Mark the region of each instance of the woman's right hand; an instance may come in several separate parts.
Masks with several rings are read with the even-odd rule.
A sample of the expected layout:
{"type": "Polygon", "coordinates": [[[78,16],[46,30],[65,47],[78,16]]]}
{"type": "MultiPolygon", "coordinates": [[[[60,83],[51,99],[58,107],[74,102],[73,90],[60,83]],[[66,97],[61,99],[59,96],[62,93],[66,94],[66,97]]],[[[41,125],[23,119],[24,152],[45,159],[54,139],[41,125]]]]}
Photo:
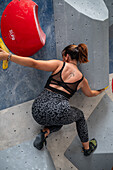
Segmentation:
{"type": "Polygon", "coordinates": [[[8,53],[2,49],[0,47],[0,61],[3,60],[7,60],[9,53],[8,53]]]}

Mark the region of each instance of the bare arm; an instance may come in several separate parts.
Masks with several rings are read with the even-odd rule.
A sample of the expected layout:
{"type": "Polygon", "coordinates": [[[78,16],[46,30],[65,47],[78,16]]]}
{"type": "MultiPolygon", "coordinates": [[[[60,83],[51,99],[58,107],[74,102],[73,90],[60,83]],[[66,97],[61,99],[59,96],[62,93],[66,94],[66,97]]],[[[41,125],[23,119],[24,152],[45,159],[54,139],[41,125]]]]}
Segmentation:
{"type": "Polygon", "coordinates": [[[98,95],[104,91],[104,89],[99,91],[95,90],[91,90],[87,80],[85,77],[82,83],[81,88],[81,89],[84,94],[89,97],[93,97],[98,95]]]}
{"type": "MultiPolygon", "coordinates": [[[[61,63],[61,61],[59,60],[46,60],[48,61],[44,60],[37,60],[27,57],[23,57],[15,55],[12,54],[10,60],[15,63],[21,65],[29,67],[32,67],[37,69],[46,71],[50,71],[52,72],[58,68],[61,63]]],[[[8,58],[8,56],[9,54],[1,49],[0,50],[0,60],[7,60],[8,58]]]]}

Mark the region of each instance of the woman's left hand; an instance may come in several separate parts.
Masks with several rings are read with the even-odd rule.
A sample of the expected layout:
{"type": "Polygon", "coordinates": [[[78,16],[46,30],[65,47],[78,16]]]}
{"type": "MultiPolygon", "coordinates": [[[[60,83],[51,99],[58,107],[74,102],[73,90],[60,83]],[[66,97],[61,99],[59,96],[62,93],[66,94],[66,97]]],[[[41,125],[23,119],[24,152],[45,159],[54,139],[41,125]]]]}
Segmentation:
{"type": "Polygon", "coordinates": [[[7,60],[9,53],[8,53],[0,48],[0,61],[3,60],[7,60]]]}

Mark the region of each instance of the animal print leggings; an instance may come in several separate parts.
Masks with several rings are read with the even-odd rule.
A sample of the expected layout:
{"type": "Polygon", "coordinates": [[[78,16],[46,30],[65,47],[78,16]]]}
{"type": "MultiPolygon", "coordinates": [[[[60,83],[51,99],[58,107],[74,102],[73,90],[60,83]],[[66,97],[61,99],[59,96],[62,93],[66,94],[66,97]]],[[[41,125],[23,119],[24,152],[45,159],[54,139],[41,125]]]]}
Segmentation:
{"type": "Polygon", "coordinates": [[[67,98],[60,94],[55,93],[50,91],[46,89],[44,89],[41,93],[35,100],[33,103],[32,108],[32,113],[33,117],[38,124],[43,125],[50,130],[50,133],[55,132],[61,129],[63,125],[72,124],[70,123],[76,122],[76,126],[78,134],[80,138],[81,142],[87,142],[88,140],[88,131],[86,122],[82,111],[77,108],[73,107],[71,107],[67,98]]]}

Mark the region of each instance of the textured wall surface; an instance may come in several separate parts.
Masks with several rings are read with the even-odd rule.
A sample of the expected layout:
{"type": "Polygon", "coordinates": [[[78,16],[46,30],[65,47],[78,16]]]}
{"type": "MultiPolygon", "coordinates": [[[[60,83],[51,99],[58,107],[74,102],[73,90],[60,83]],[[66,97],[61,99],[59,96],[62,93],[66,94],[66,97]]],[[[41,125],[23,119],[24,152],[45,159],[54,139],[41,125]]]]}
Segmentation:
{"type": "MultiPolygon", "coordinates": [[[[47,78],[48,73],[25,67],[20,66],[13,63],[10,63],[9,69],[4,72],[0,66],[0,109],[8,108],[0,111],[0,150],[4,150],[12,146],[19,145],[23,142],[34,138],[40,130],[41,128],[33,119],[31,115],[31,109],[33,101],[31,99],[35,98],[42,88],[47,78]],[[31,100],[25,103],[22,103],[27,100],[31,100]],[[17,106],[9,107],[13,105],[17,106]],[[23,104],[16,105],[20,103],[23,104]]],[[[64,157],[64,153],[76,134],[77,134],[76,130],[75,123],[63,127],[60,131],[53,134],[47,139],[47,146],[50,151],[56,167],[56,170],[71,170],[69,169],[78,170],[64,157]]],[[[40,24],[47,37],[46,44],[37,54],[33,56],[33,58],[48,59],[55,58],[55,45],[54,22],[52,0],[34,0],[39,6],[39,16],[40,24]]],[[[88,118],[91,113],[99,102],[103,94],[93,98],[89,98],[80,93],[76,93],[71,100],[71,105],[79,108],[83,111],[86,118],[88,118]]],[[[64,15],[64,0],[53,0],[59,3],[54,4],[57,9],[57,12],[61,14],[56,20],[55,18],[55,23],[62,21],[62,27],[65,23],[65,19],[66,15],[64,15]]],[[[78,26],[75,20],[77,28],[81,24],[81,29],[84,25],[89,28],[89,32],[91,35],[91,39],[96,38],[93,29],[92,31],[93,26],[94,26],[95,30],[98,22],[99,21],[95,20],[93,25],[90,25],[87,16],[82,19],[83,23],[78,23],[78,26]]],[[[66,29],[59,29],[61,24],[57,24],[56,27],[60,32],[59,37],[61,38],[58,42],[56,38],[56,43],[58,47],[60,40],[60,43],[62,48],[67,37],[66,29]]],[[[0,17],[2,13],[6,6],[10,1],[6,0],[0,0],[0,17]]],[[[84,42],[90,45],[89,39],[85,31],[86,36],[84,36],[84,42]]],[[[73,18],[73,11],[76,11],[70,7],[69,3],[66,2],[70,10],[70,14],[73,18]]],[[[108,89],[113,100],[113,94],[111,91],[111,86],[104,92],[105,94],[108,89]]],[[[9,163],[7,160],[10,160],[6,152],[6,168],[9,163]]],[[[99,24],[99,32],[100,34],[103,30],[99,24]]],[[[66,24],[66,26],[68,29],[72,26],[66,24]]],[[[81,20],[81,13],[77,17],[81,20]]],[[[93,47],[95,46],[90,46],[92,51],[93,47]]],[[[93,19],[89,17],[89,21],[93,19]]],[[[59,50],[59,58],[61,55],[59,50]]],[[[76,29],[75,26],[72,30],[76,29]]],[[[56,37],[58,39],[58,33],[56,37]]],[[[93,45],[93,41],[91,41],[92,45],[93,45]]],[[[79,43],[80,39],[77,40],[79,43]]],[[[21,151],[22,144],[20,147],[21,151]]],[[[92,9],[90,13],[94,10],[92,9]]],[[[80,33],[83,35],[83,32],[80,33]]]]}
{"type": "MultiPolygon", "coordinates": [[[[10,158],[12,157],[8,157],[6,150],[11,147],[16,146],[20,146],[20,151],[24,151],[21,144],[22,142],[33,140],[36,136],[39,131],[40,133],[41,126],[35,122],[31,114],[31,109],[33,100],[27,102],[5,109],[0,111],[0,150],[4,150],[6,154],[6,158],[10,158]]],[[[47,147],[50,152],[56,168],[56,170],[77,170],[77,169],[64,155],[64,153],[67,149],[77,134],[76,128],[76,124],[74,123],[69,125],[64,126],[61,130],[50,135],[47,139],[47,147]]],[[[77,107],[83,111],[86,119],[88,118],[100,101],[105,93],[107,93],[112,100],[113,102],[113,95],[111,86],[109,86],[109,88],[104,92],[98,96],[90,98],[89,98],[81,93],[76,93],[70,100],[70,104],[73,106],[77,107]]],[[[103,121],[105,115],[102,116],[104,109],[102,105],[102,110],[100,109],[99,108],[98,112],[103,110],[100,114],[102,120],[100,119],[97,121],[103,121]]],[[[11,163],[4,160],[3,161],[2,163],[6,162],[5,163],[6,167],[11,163]]],[[[104,130],[102,134],[102,138],[102,140],[104,136],[103,133],[105,133],[108,129],[103,128],[105,129],[104,130]]],[[[110,83],[111,85],[113,75],[112,73],[110,76],[110,83]]],[[[98,149],[102,146],[104,145],[98,145],[98,149]]],[[[107,143],[109,144],[111,140],[110,139],[107,143]]],[[[105,123],[105,127],[109,125],[105,123]]],[[[24,152],[20,153],[24,156],[24,152]]],[[[100,142],[101,138],[99,137],[98,137],[100,142]]],[[[0,164],[0,166],[3,166],[4,164],[0,164]]],[[[94,137],[96,137],[93,133],[93,138],[94,137]]],[[[104,126],[104,124],[99,124],[103,126],[104,126]]],[[[112,131],[111,127],[109,131],[112,131]]],[[[3,169],[0,168],[0,170],[5,170],[3,169]]],[[[104,142],[104,143],[106,147],[106,143],[104,142]]],[[[105,117],[107,118],[109,119],[109,117],[105,117]]],[[[111,137],[112,139],[112,135],[110,135],[111,137]]],[[[92,136],[88,136],[91,138],[92,136]]],[[[2,154],[0,154],[1,158],[2,154]]],[[[43,152],[43,149],[42,151],[39,152],[43,152]]],[[[96,114],[95,112],[94,115],[96,114]]],[[[112,119],[111,122],[112,124],[112,119]]],[[[90,126],[89,129],[90,131],[90,126]]],[[[108,139],[107,137],[106,140],[108,139]]],[[[8,169],[10,168],[9,166],[8,169]]]]}
{"type": "Polygon", "coordinates": [[[113,147],[112,143],[113,139],[113,125],[112,121],[113,117],[113,101],[107,96],[109,95],[104,95],[100,102],[94,110],[88,119],[87,123],[88,125],[90,139],[95,138],[97,141],[97,148],[91,156],[85,157],[83,155],[81,147],[80,141],[77,136],[70,145],[65,153],[66,157],[80,170],[108,170],[112,169],[113,165],[113,147]],[[95,124],[96,122],[96,126],[95,124]],[[107,142],[107,146],[106,144],[107,142]]]}
{"type": "Polygon", "coordinates": [[[85,76],[88,80],[91,88],[94,89],[101,89],[107,86],[108,86],[109,79],[108,81],[109,73],[109,34],[108,36],[109,28],[108,11],[106,6],[103,0],[101,0],[93,2],[90,0],[75,0],[77,1],[71,0],[54,0],[55,22],[56,44],[56,49],[57,55],[60,59],[61,54],[60,53],[62,49],[66,46],[70,44],[75,44],[84,43],[88,45],[89,53],[89,58],[90,62],[87,64],[81,64],[80,68],[85,76]]]}
{"type": "Polygon", "coordinates": [[[8,149],[3,151],[0,151],[0,169],[3,170],[36,170],[55,170],[55,167],[50,154],[48,150],[45,148],[44,147],[43,151],[39,151],[35,148],[33,146],[33,141],[29,141],[21,144],[8,149]]]}
{"type": "MultiPolygon", "coordinates": [[[[83,1],[83,0],[79,1],[79,0],[75,1],[69,0],[48,0],[44,1],[44,0],[39,1],[37,0],[33,0],[38,4],[39,8],[38,15],[40,24],[47,37],[45,46],[36,54],[32,58],[39,59],[51,59],[56,58],[56,53],[59,59],[61,59],[61,51],[66,45],[74,43],[77,44],[82,42],[88,44],[89,54],[89,58],[90,62],[87,64],[83,64],[80,68],[88,80],[91,88],[95,89],[99,89],[103,88],[108,85],[109,63],[108,64],[109,55],[108,53],[109,49],[108,34],[108,11],[105,4],[103,0],[101,0],[94,2],[90,0],[83,1]]],[[[40,92],[43,88],[48,76],[51,73],[48,73],[30,68],[24,67],[10,62],[8,70],[2,70],[2,63],[0,63],[0,110],[35,98],[40,92]]],[[[6,1],[0,0],[0,18],[2,13],[7,5],[11,0],[4,0],[6,1]]],[[[112,73],[113,61],[112,56],[113,50],[112,45],[113,45],[111,37],[110,42],[110,68],[112,73]]],[[[112,9],[109,3],[110,11],[112,9]]],[[[111,23],[110,28],[113,28],[111,23]]],[[[110,21],[112,23],[112,17],[110,21]]]]}
{"type": "Polygon", "coordinates": [[[109,59],[109,72],[112,73],[113,73],[113,0],[104,0],[109,11],[109,56],[110,54],[109,59]]]}
{"type": "MultiPolygon", "coordinates": [[[[2,67],[2,63],[0,63],[0,110],[23,102],[28,101],[35,98],[40,92],[42,89],[47,79],[49,73],[45,73],[45,72],[34,69],[21,66],[14,63],[9,63],[9,67],[7,70],[3,70],[2,67]]],[[[56,55],[55,50],[55,42],[54,25],[53,6],[52,0],[43,0],[39,1],[37,0],[33,0],[38,4],[39,8],[38,13],[40,25],[46,35],[46,43],[44,47],[36,54],[32,58],[39,59],[50,59],[55,58],[56,55]]],[[[0,0],[0,20],[4,10],[7,5],[12,0],[0,0]]],[[[1,29],[0,32],[1,34],[1,29]]]]}

